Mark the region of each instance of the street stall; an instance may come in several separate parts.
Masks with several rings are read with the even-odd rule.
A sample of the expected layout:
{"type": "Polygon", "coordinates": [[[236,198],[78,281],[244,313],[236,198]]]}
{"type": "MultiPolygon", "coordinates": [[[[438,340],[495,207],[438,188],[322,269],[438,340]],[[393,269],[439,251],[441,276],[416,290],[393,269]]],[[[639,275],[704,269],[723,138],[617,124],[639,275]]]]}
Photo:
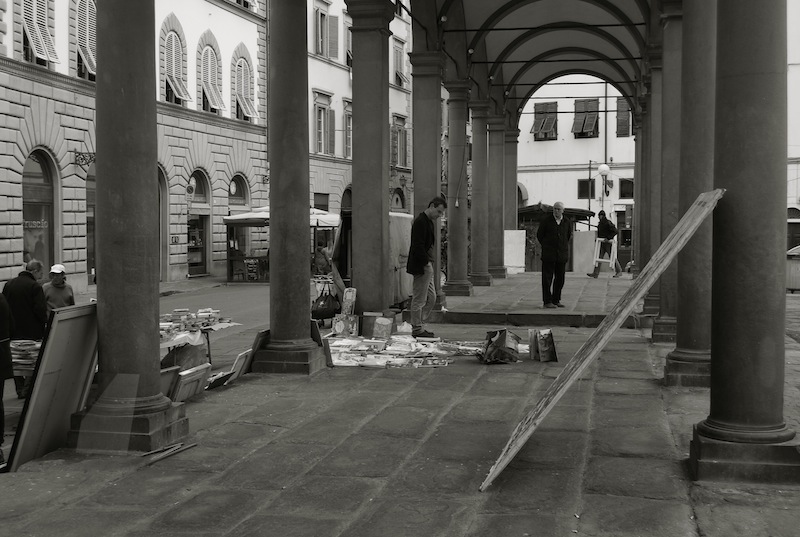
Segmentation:
{"type": "MultiPolygon", "coordinates": [[[[269,207],[260,207],[246,213],[234,214],[222,218],[228,229],[228,240],[227,281],[232,282],[236,281],[251,282],[269,282],[269,251],[260,251],[256,249],[250,249],[250,253],[246,255],[247,248],[245,247],[242,230],[248,228],[256,228],[268,230],[270,219],[269,207]]],[[[332,239],[335,229],[339,226],[340,216],[317,208],[310,208],[309,218],[312,261],[314,248],[321,241],[326,249],[334,243],[332,239]]]]}

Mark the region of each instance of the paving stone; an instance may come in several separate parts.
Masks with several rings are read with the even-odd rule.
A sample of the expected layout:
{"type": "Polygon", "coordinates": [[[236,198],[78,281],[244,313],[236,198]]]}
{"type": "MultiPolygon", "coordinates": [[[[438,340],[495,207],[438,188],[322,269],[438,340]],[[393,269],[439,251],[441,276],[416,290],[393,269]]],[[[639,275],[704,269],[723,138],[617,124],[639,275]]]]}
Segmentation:
{"type": "MultiPolygon", "coordinates": [[[[240,461],[253,451],[254,447],[231,445],[215,447],[199,445],[192,448],[185,450],[153,463],[153,467],[166,471],[181,472],[221,473],[234,464],[240,461]]],[[[191,438],[186,440],[186,444],[195,441],[191,438]]]]}
{"type": "Polygon", "coordinates": [[[479,514],[474,522],[464,537],[503,537],[507,536],[522,537],[549,537],[570,535],[577,526],[577,520],[573,517],[555,517],[546,513],[525,513],[521,514],[479,514]]]}
{"type": "Polygon", "coordinates": [[[276,499],[271,502],[268,511],[272,513],[328,519],[347,519],[363,505],[368,505],[385,485],[385,480],[377,479],[310,475],[303,477],[280,492],[276,499]]]}
{"type": "Polygon", "coordinates": [[[595,396],[591,421],[593,428],[648,426],[659,421],[664,418],[663,400],[656,395],[641,395],[624,397],[613,395],[599,394],[595,396]]]}
{"type": "Polygon", "coordinates": [[[581,432],[542,430],[535,430],[512,460],[509,466],[516,468],[577,468],[583,466],[588,445],[589,437],[587,433],[581,432]]]}
{"type": "Polygon", "coordinates": [[[365,420],[364,416],[352,416],[345,412],[334,412],[330,411],[311,418],[281,437],[282,441],[305,444],[309,443],[325,445],[335,447],[360,428],[365,420]]]}
{"type": "Polygon", "coordinates": [[[430,409],[446,409],[461,395],[455,391],[434,389],[422,388],[416,386],[397,399],[394,404],[398,405],[430,409]]]}
{"type": "Polygon", "coordinates": [[[736,505],[718,504],[720,505],[703,505],[695,507],[696,521],[703,537],[725,537],[736,536],[759,537],[796,537],[800,532],[796,507],[792,509],[775,509],[736,505]]]}
{"type": "Polygon", "coordinates": [[[581,507],[578,534],[594,537],[659,537],[692,536],[697,535],[691,508],[683,502],[603,495],[584,494],[581,507]]]}
{"type": "Polygon", "coordinates": [[[656,423],[645,427],[613,427],[593,428],[591,435],[591,453],[595,456],[635,456],[665,459],[674,459],[676,451],[669,433],[666,429],[666,425],[656,423]]]}
{"type": "Polygon", "coordinates": [[[520,409],[520,402],[518,398],[510,397],[498,397],[475,396],[471,397],[465,397],[454,406],[447,415],[449,419],[464,421],[496,421],[505,422],[509,421],[509,417],[517,415],[520,409]]]}
{"type": "Polygon", "coordinates": [[[660,380],[652,379],[645,380],[633,378],[602,378],[595,384],[595,389],[598,394],[617,394],[629,396],[632,395],[644,395],[659,394],[661,389],[660,380]]]}
{"type": "Polygon", "coordinates": [[[376,413],[396,399],[396,395],[388,394],[377,397],[375,393],[359,391],[345,398],[330,405],[329,409],[331,413],[338,413],[342,415],[363,419],[376,413]]]}
{"type": "MultiPolygon", "coordinates": [[[[559,401],[556,405],[543,419],[536,431],[558,431],[589,432],[589,408],[582,406],[568,406],[564,405],[559,401]]],[[[527,410],[528,413],[533,407],[527,410]]]]}
{"type": "Polygon", "coordinates": [[[465,460],[482,461],[495,460],[507,442],[516,424],[508,423],[484,422],[443,421],[433,434],[427,440],[420,449],[418,456],[442,460],[454,460],[461,461],[465,460]]]}
{"type": "Polygon", "coordinates": [[[476,492],[486,476],[491,465],[489,461],[482,463],[468,460],[460,461],[433,459],[420,456],[414,456],[403,465],[387,484],[386,494],[392,497],[417,497],[421,494],[429,493],[443,496],[448,495],[456,496],[465,494],[472,495],[476,492]]]}
{"type": "Polygon", "coordinates": [[[249,518],[230,532],[226,533],[226,537],[263,537],[267,536],[292,537],[335,537],[339,536],[345,523],[341,520],[325,519],[314,517],[290,516],[278,514],[258,514],[249,518]]]}
{"type": "MultiPolygon", "coordinates": [[[[77,508],[62,508],[46,511],[39,505],[39,514],[33,522],[25,526],[18,532],[3,534],[25,537],[47,537],[51,536],[68,537],[85,537],[89,535],[99,536],[110,535],[136,524],[143,518],[142,514],[136,511],[121,509],[112,510],[77,508]]],[[[3,531],[8,531],[8,527],[4,522],[3,531]]]]}
{"type": "Polygon", "coordinates": [[[505,367],[514,367],[514,364],[495,364],[489,372],[479,378],[467,393],[473,396],[526,396],[537,383],[537,378],[528,374],[522,373],[493,374],[495,369],[499,369],[505,367]]]}
{"type": "Polygon", "coordinates": [[[279,490],[283,487],[288,485],[295,479],[306,472],[330,452],[332,448],[328,446],[305,444],[296,444],[285,442],[277,442],[264,447],[248,456],[246,460],[237,463],[228,469],[216,482],[219,486],[237,487],[243,489],[262,490],[279,490]]]}
{"type": "Polygon", "coordinates": [[[227,489],[207,489],[193,496],[185,498],[181,502],[164,512],[153,521],[150,527],[156,530],[169,530],[177,533],[199,531],[215,531],[222,533],[228,530],[255,509],[259,504],[263,503],[263,499],[253,492],[241,490],[227,489]]]}
{"type": "Polygon", "coordinates": [[[241,405],[211,404],[207,405],[187,405],[186,412],[186,416],[189,422],[189,426],[190,434],[216,427],[225,422],[234,420],[240,416],[249,412],[257,408],[253,405],[241,405]]]}
{"type": "Polygon", "coordinates": [[[427,433],[431,424],[439,414],[434,411],[410,406],[392,406],[384,409],[363,426],[363,431],[373,433],[417,439],[422,439],[427,433]]]}
{"type": "Polygon", "coordinates": [[[311,474],[324,475],[362,477],[385,477],[394,472],[411,453],[417,449],[419,442],[410,439],[366,433],[352,436],[332,451],[311,470],[311,474]]]}
{"type": "Polygon", "coordinates": [[[453,500],[441,499],[433,495],[411,499],[402,498],[398,499],[391,498],[376,502],[370,515],[342,533],[340,537],[373,537],[380,536],[403,537],[453,537],[462,536],[469,523],[470,506],[453,500]]]}
{"type": "Polygon", "coordinates": [[[569,469],[542,468],[536,469],[506,468],[483,493],[488,496],[482,508],[482,512],[497,514],[515,514],[530,512],[543,514],[570,513],[577,512],[581,483],[581,470],[577,468],[569,469]]]}
{"type": "Polygon", "coordinates": [[[152,466],[142,469],[130,475],[116,481],[101,489],[81,502],[80,504],[88,507],[97,506],[155,508],[179,501],[184,497],[196,494],[196,490],[208,476],[197,472],[178,472],[158,467],[152,466]]]}
{"type": "Polygon", "coordinates": [[[322,398],[307,398],[309,397],[293,396],[282,396],[274,398],[237,418],[239,422],[259,423],[283,427],[292,427],[314,415],[321,409],[330,407],[330,401],[322,398]]]}
{"type": "MultiPolygon", "coordinates": [[[[476,381],[479,371],[473,369],[469,374],[459,373],[450,370],[448,374],[435,374],[429,375],[417,382],[414,388],[416,390],[422,389],[435,390],[441,390],[459,392],[463,392],[471,386],[476,381]]],[[[434,368],[434,373],[439,373],[439,370],[449,370],[452,366],[452,364],[444,368],[434,368]]],[[[484,367],[475,359],[475,368],[482,368],[484,367]]]]}
{"type": "Polygon", "coordinates": [[[200,432],[195,436],[197,444],[213,447],[223,447],[231,444],[244,447],[258,447],[269,442],[284,432],[282,428],[267,424],[258,424],[243,422],[228,422],[200,432]]]}
{"type": "Polygon", "coordinates": [[[584,490],[590,493],[658,499],[686,500],[688,495],[686,483],[689,477],[682,461],[671,461],[647,458],[621,457],[592,457],[588,462],[584,483],[584,490]]]}

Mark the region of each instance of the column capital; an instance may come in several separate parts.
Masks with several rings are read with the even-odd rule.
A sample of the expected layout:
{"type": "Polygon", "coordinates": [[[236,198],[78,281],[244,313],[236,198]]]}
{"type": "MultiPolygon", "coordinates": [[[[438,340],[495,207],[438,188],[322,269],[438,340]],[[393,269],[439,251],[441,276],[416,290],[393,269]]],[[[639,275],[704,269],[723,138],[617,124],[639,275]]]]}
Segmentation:
{"type": "Polygon", "coordinates": [[[423,76],[435,76],[442,77],[445,63],[444,56],[440,51],[428,51],[424,52],[413,52],[408,55],[412,66],[412,77],[423,76]]]}
{"type": "Polygon", "coordinates": [[[444,81],[444,88],[449,92],[448,102],[453,101],[461,100],[465,101],[468,100],[471,87],[471,82],[468,80],[453,80],[449,81],[444,81]]]}
{"type": "Polygon", "coordinates": [[[347,12],[353,19],[352,31],[364,31],[379,30],[389,32],[389,23],[394,19],[395,5],[389,0],[346,0],[347,12]]]}
{"type": "Polygon", "coordinates": [[[515,144],[518,140],[518,137],[520,133],[520,129],[509,129],[505,131],[505,138],[506,142],[512,142],[512,140],[515,144]]]}
{"type": "Polygon", "coordinates": [[[474,118],[488,118],[489,114],[489,108],[490,104],[488,100],[470,100],[468,104],[470,110],[474,118]]]}
{"type": "Polygon", "coordinates": [[[487,119],[487,123],[489,131],[505,131],[505,119],[503,115],[490,114],[487,119]]]}
{"type": "Polygon", "coordinates": [[[660,0],[660,5],[661,11],[660,20],[662,27],[671,19],[676,18],[682,18],[682,8],[683,0],[660,0]]]}

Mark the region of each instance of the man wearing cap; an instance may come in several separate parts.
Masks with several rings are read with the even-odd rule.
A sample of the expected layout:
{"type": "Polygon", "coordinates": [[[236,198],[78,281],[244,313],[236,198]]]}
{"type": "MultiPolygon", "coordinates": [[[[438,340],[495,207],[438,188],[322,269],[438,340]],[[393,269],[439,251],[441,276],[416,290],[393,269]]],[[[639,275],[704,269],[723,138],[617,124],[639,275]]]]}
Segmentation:
{"type": "MultiPolygon", "coordinates": [[[[617,228],[611,221],[606,218],[606,214],[604,210],[600,210],[598,214],[599,220],[597,227],[597,238],[604,239],[600,246],[599,258],[603,258],[606,254],[611,259],[612,246],[612,242],[617,233],[617,228]]],[[[587,276],[594,278],[598,277],[600,269],[599,262],[595,262],[593,273],[587,273],[587,276]]],[[[618,260],[615,258],[614,262],[615,266],[615,278],[620,277],[622,270],[618,260]]]]}
{"type": "Polygon", "coordinates": [[[44,284],[43,289],[46,301],[48,317],[51,310],[75,304],[73,288],[66,282],[65,266],[61,264],[54,264],[50,270],[50,277],[51,281],[44,284]]]}

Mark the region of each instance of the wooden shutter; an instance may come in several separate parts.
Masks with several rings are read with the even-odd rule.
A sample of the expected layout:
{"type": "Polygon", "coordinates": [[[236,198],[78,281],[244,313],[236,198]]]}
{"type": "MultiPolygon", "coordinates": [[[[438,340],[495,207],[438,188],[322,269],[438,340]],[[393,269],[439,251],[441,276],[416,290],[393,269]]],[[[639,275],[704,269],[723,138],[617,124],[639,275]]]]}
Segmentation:
{"type": "Polygon", "coordinates": [[[390,159],[390,164],[396,166],[398,163],[398,148],[399,142],[398,135],[399,137],[398,128],[396,125],[391,125],[391,141],[390,139],[391,146],[390,159]]]}
{"type": "Polygon", "coordinates": [[[339,17],[328,15],[328,57],[338,60],[339,48],[339,17]]]}
{"type": "Polygon", "coordinates": [[[586,120],[582,131],[587,134],[593,134],[596,128],[599,114],[599,99],[591,99],[586,101],[586,111],[587,109],[586,120]]]}
{"type": "Polygon", "coordinates": [[[46,51],[48,61],[55,63],[59,63],[55,48],[53,39],[50,33],[48,23],[48,11],[47,0],[37,0],[36,7],[36,24],[39,30],[40,35],[46,51]]]}
{"type": "Polygon", "coordinates": [[[35,56],[43,60],[47,61],[47,54],[39,29],[37,22],[37,7],[36,0],[24,0],[23,9],[23,18],[25,30],[30,44],[33,50],[35,56]]]}
{"type": "Polygon", "coordinates": [[[586,117],[586,104],[584,100],[575,100],[575,115],[573,125],[571,131],[573,133],[583,133],[584,124],[586,117]]]}
{"type": "Polygon", "coordinates": [[[328,149],[327,153],[331,155],[335,155],[336,121],[335,111],[331,109],[327,109],[328,117],[328,145],[328,149]]]}
{"type": "Polygon", "coordinates": [[[623,97],[617,97],[617,137],[628,137],[630,134],[630,109],[627,100],[623,97]]]}
{"type": "Polygon", "coordinates": [[[530,132],[536,135],[540,133],[544,124],[546,108],[545,103],[534,103],[534,119],[532,127],[530,132]]]}

